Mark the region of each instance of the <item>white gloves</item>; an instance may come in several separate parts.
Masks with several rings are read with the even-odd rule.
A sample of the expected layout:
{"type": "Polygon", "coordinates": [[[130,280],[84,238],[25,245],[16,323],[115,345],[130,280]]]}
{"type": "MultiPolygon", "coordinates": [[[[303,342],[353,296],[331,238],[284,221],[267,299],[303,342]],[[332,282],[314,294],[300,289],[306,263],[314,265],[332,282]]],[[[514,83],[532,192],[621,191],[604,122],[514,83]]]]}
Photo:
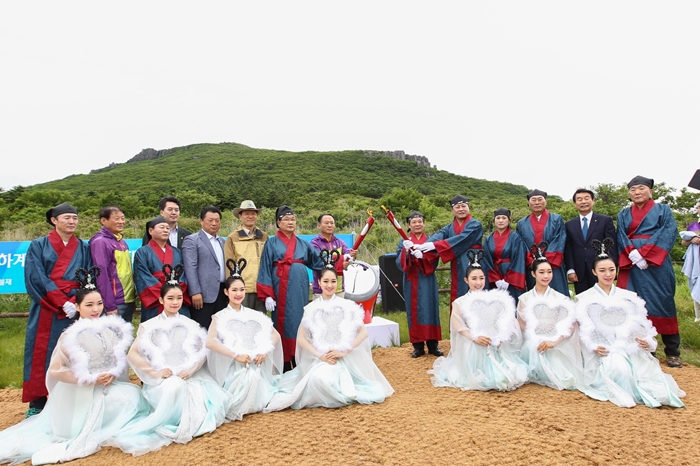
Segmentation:
{"type": "Polygon", "coordinates": [[[271,312],[275,310],[276,306],[276,301],[271,297],[267,297],[265,300],[265,306],[266,310],[271,312]]]}
{"type": "Polygon", "coordinates": [[[637,266],[642,270],[646,270],[648,268],[648,264],[646,260],[642,257],[638,250],[634,249],[629,253],[629,257],[633,264],[637,266]]]}
{"type": "Polygon", "coordinates": [[[638,250],[634,249],[629,253],[629,257],[633,264],[635,265],[642,260],[644,260],[638,250]]]}
{"type": "Polygon", "coordinates": [[[343,257],[344,261],[347,262],[351,262],[353,261],[353,257],[349,254],[345,254],[343,257]]]}
{"type": "Polygon", "coordinates": [[[409,240],[405,240],[404,239],[403,244],[404,249],[409,250],[414,246],[414,243],[411,241],[409,240]]]}
{"type": "Polygon", "coordinates": [[[509,283],[504,280],[499,280],[495,282],[497,289],[505,291],[509,290],[508,289],[509,283]]]}
{"type": "Polygon", "coordinates": [[[415,246],[418,248],[422,251],[424,252],[428,252],[436,249],[434,243],[432,242],[428,242],[415,246]]]}
{"type": "Polygon", "coordinates": [[[412,249],[414,250],[410,250],[411,254],[416,258],[419,259],[423,258],[423,253],[421,250],[417,249],[412,249]]]}
{"type": "Polygon", "coordinates": [[[69,318],[73,318],[76,314],[77,313],[77,309],[74,303],[67,301],[62,307],[65,313],[69,318]]]}

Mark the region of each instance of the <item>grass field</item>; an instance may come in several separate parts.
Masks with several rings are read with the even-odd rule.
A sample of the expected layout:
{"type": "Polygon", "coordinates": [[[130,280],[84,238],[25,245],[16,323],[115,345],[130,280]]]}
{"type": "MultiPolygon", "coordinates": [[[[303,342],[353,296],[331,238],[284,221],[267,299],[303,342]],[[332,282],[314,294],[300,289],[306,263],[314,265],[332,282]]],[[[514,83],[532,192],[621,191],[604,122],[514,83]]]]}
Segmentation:
{"type": "Polygon", "coordinates": [[[2,318],[0,321],[0,388],[10,387],[11,388],[21,388],[22,384],[23,356],[24,342],[26,324],[26,318],[2,318]]]}

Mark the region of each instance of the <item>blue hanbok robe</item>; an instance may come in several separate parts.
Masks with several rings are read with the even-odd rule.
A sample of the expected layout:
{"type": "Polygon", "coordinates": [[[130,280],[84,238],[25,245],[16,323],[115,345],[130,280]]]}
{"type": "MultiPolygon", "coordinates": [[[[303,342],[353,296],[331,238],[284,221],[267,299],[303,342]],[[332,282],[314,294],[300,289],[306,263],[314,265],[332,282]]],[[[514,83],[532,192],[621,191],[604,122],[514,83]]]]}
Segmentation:
{"type": "Polygon", "coordinates": [[[264,247],[261,259],[257,285],[258,299],[265,300],[268,296],[276,300],[276,308],[272,313],[272,317],[275,327],[282,337],[283,353],[285,362],[291,361],[295,354],[296,337],[301,320],[303,316],[304,307],[309,301],[309,280],[306,267],[316,270],[323,269],[323,263],[317,251],[306,242],[294,235],[290,238],[278,231],[276,236],[269,238],[264,247]]]}
{"type": "MultiPolygon", "coordinates": [[[[434,274],[438,259],[437,255],[431,252],[425,253],[423,258],[419,259],[406,251],[401,240],[398,247],[396,262],[397,267],[404,272],[403,277],[403,287],[409,334],[411,343],[421,343],[430,340],[442,340],[440,321],[437,280],[434,274]]],[[[411,233],[408,239],[415,244],[422,244],[426,242],[427,236],[422,234],[420,238],[411,233]]]]}
{"type": "Polygon", "coordinates": [[[495,282],[499,280],[505,280],[509,285],[507,290],[517,303],[518,297],[526,290],[526,265],[527,247],[519,234],[508,228],[502,235],[495,231],[485,239],[483,247],[485,255],[488,280],[492,289],[496,287],[495,282]]]}
{"type": "MultiPolygon", "coordinates": [[[[568,297],[569,293],[566,271],[563,263],[566,238],[565,226],[561,215],[549,212],[545,209],[539,220],[533,213],[517,222],[516,231],[521,237],[528,248],[534,243],[538,244],[545,240],[549,245],[546,254],[547,260],[552,265],[553,277],[549,286],[558,292],[568,297]],[[539,222],[544,222],[544,229],[540,232],[536,232],[534,226],[539,222]]],[[[533,289],[535,282],[534,278],[530,273],[526,273],[527,290],[533,289]]],[[[534,259],[532,254],[526,254],[526,268],[530,267],[534,259]]]]}
{"type": "MultiPolygon", "coordinates": [[[[451,282],[450,303],[454,302],[457,298],[467,293],[468,287],[464,279],[469,262],[466,253],[469,249],[482,249],[483,226],[479,221],[468,216],[461,226],[456,219],[428,238],[427,242],[434,242],[437,252],[444,263],[451,262],[451,282]]],[[[488,276],[486,286],[488,288],[488,276]]]]}
{"type": "Polygon", "coordinates": [[[674,298],[676,285],[673,267],[669,253],[678,235],[677,224],[669,206],[664,204],[657,204],[650,199],[641,210],[634,206],[623,209],[617,216],[618,228],[617,239],[618,243],[620,271],[617,284],[621,288],[636,292],[640,298],[645,300],[649,318],[659,334],[673,335],[678,333],[678,323],[674,298]],[[649,266],[645,271],[631,263],[629,253],[635,248],[647,262],[649,266]]]}
{"type": "MultiPolygon", "coordinates": [[[[163,306],[159,300],[161,288],[167,279],[162,270],[164,264],[169,264],[173,267],[183,263],[181,250],[171,247],[167,242],[164,252],[156,242],[151,239],[147,245],[143,246],[136,251],[134,257],[134,281],[141,303],[141,323],[149,320],[162,312],[163,306]]],[[[184,304],[180,310],[180,314],[190,317],[190,312],[188,306],[192,304],[187,289],[187,282],[184,272],[179,281],[183,294],[184,304]]]]}
{"type": "Polygon", "coordinates": [[[93,265],[88,244],[72,236],[66,246],[57,232],[53,230],[48,235],[32,241],[26,254],[25,263],[25,287],[32,300],[28,317],[24,351],[23,402],[30,402],[49,395],[44,381],[51,356],[60,335],[73,321],[67,317],[62,307],[67,301],[74,302],[79,285],[75,278],[76,271],[80,268],[88,269],[93,265]]]}

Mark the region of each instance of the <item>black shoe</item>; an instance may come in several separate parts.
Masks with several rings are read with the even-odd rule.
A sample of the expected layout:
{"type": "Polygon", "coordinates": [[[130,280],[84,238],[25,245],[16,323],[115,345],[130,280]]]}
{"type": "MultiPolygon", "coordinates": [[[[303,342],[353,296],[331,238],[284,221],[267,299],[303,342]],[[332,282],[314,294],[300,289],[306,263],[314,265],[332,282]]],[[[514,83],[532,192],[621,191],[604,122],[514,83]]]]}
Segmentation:
{"type": "Polygon", "coordinates": [[[431,349],[428,351],[429,353],[430,354],[438,357],[443,356],[444,356],[444,353],[438,348],[434,348],[436,349],[431,349]]]}
{"type": "Polygon", "coordinates": [[[683,364],[679,356],[669,356],[666,363],[668,367],[679,368],[677,367],[682,367],[683,364]]]}
{"type": "Polygon", "coordinates": [[[411,354],[411,358],[417,358],[425,355],[425,350],[421,348],[421,349],[416,348],[411,354]]]}

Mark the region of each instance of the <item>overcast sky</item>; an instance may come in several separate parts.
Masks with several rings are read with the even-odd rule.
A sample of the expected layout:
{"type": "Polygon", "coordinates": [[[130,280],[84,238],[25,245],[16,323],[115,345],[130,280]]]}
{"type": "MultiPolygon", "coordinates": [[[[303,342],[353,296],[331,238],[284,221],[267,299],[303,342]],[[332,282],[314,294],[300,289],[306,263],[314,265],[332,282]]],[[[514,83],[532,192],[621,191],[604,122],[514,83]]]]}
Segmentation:
{"type": "Polygon", "coordinates": [[[3,2],[0,6],[0,188],[30,185],[126,161],[145,147],[163,149],[195,143],[238,142],[252,147],[294,151],[363,149],[398,150],[428,157],[437,168],[463,175],[526,185],[567,197],[579,186],[625,182],[640,173],[680,189],[700,165],[700,1],[448,1],[190,2],[133,2],[55,1],[3,2]]]}

